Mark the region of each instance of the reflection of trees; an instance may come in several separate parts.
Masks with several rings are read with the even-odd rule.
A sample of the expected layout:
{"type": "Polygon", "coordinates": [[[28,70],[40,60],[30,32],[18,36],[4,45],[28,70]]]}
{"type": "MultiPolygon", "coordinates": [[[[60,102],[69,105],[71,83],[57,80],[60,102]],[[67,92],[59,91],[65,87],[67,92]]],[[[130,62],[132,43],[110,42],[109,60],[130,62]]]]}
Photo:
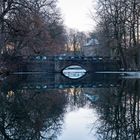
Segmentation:
{"type": "Polygon", "coordinates": [[[68,91],[66,91],[68,94],[68,99],[71,110],[77,109],[86,105],[87,101],[83,93],[83,89],[74,87],[72,88],[66,90],[68,91]]]}
{"type": "Polygon", "coordinates": [[[5,139],[9,140],[13,139],[16,140],[22,139],[26,140],[26,139],[30,140],[30,139],[34,140],[45,139],[55,139],[59,133],[60,133],[63,122],[63,117],[64,109],[66,101],[65,94],[61,94],[57,91],[48,91],[48,93],[35,93],[34,91],[30,91],[22,90],[23,91],[19,91],[15,92],[9,91],[7,95],[3,93],[0,94],[0,139],[5,139]]]}
{"type": "Polygon", "coordinates": [[[97,103],[93,104],[96,106],[97,110],[100,115],[100,117],[99,121],[101,126],[98,129],[98,133],[100,137],[100,139],[107,140],[136,140],[140,139],[140,118],[139,120],[140,114],[139,115],[140,107],[140,99],[139,95],[140,89],[140,81],[136,80],[132,81],[128,81],[128,80],[122,82],[122,86],[119,90],[113,89],[104,90],[104,92],[100,92],[100,99],[97,103]]]}

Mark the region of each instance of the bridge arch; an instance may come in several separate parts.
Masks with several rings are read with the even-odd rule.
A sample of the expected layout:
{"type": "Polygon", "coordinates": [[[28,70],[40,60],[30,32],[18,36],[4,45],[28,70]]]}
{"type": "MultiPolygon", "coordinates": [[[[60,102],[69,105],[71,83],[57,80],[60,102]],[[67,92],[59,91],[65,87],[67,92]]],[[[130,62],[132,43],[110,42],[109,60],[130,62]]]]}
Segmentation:
{"type": "Polygon", "coordinates": [[[61,74],[63,71],[64,70],[69,67],[72,66],[79,66],[83,69],[85,69],[88,73],[87,67],[86,69],[85,65],[82,65],[78,63],[70,63],[72,64],[68,64],[64,65],[62,69],[61,70],[61,74]]]}
{"type": "Polygon", "coordinates": [[[25,67],[27,72],[29,71],[32,72],[38,72],[55,73],[62,73],[63,70],[67,67],[72,65],[76,65],[80,66],[88,72],[93,72],[93,73],[97,71],[116,71],[120,69],[121,65],[119,60],[114,60],[110,58],[96,58],[92,57],[74,58],[69,58],[59,59],[54,57],[48,58],[46,56],[46,60],[39,60],[33,59],[30,60],[26,59],[20,62],[20,64],[18,64],[18,69],[15,71],[25,71],[25,67]]]}
{"type": "Polygon", "coordinates": [[[56,61],[55,64],[55,68],[56,72],[58,72],[62,73],[62,71],[66,68],[70,66],[75,65],[79,66],[86,70],[88,72],[89,72],[93,71],[94,67],[94,65],[88,62],[84,61],[81,62],[80,60],[75,60],[77,61],[56,61]]]}

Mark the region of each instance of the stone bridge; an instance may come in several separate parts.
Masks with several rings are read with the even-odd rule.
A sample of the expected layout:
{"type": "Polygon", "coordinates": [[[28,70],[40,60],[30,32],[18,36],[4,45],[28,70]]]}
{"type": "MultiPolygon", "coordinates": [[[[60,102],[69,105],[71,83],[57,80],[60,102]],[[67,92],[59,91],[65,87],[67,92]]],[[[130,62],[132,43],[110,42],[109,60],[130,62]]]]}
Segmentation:
{"type": "Polygon", "coordinates": [[[69,66],[73,65],[77,65],[82,67],[83,68],[88,72],[104,71],[115,71],[120,69],[120,61],[118,60],[110,59],[110,58],[94,57],[74,57],[70,58],[60,59],[56,59],[55,64],[55,71],[58,72],[62,72],[62,70],[69,66]]]}
{"type": "Polygon", "coordinates": [[[119,65],[121,64],[119,59],[112,59],[108,57],[92,57],[72,56],[67,57],[57,56],[53,57],[49,56],[36,56],[32,57],[23,59],[22,60],[18,65],[17,71],[23,72],[21,71],[28,72],[39,72],[56,73],[60,73],[67,67],[72,65],[76,65],[80,66],[86,70],[88,72],[106,71],[115,71],[119,70],[121,66],[119,65]]]}

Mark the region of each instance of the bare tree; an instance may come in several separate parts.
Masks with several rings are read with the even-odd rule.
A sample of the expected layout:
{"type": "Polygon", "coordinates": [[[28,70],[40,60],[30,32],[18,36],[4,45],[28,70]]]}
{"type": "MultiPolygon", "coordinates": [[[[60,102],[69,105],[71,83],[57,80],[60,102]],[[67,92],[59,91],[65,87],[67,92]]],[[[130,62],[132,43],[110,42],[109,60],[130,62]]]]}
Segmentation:
{"type": "Polygon", "coordinates": [[[72,29],[68,29],[67,32],[67,51],[72,51],[73,52],[75,56],[79,54],[81,55],[81,49],[83,45],[84,45],[86,41],[86,37],[85,33],[77,31],[72,29]]]}
{"type": "Polygon", "coordinates": [[[26,50],[26,52],[31,52],[28,54],[41,54],[45,52],[49,51],[49,46],[51,51],[52,50],[52,46],[54,47],[53,51],[60,50],[55,48],[58,47],[64,46],[64,33],[63,22],[61,18],[61,15],[58,8],[57,7],[57,0],[30,0],[24,1],[10,0],[8,1],[1,1],[1,10],[2,8],[0,15],[1,35],[5,33],[5,39],[4,36],[2,40],[4,44],[0,47],[6,47],[6,44],[9,44],[11,41],[14,45],[14,55],[19,54],[17,55],[22,55],[23,50],[26,50]]]}
{"type": "Polygon", "coordinates": [[[97,14],[99,18],[98,22],[99,22],[97,27],[98,31],[104,40],[104,43],[111,48],[113,48],[114,51],[118,53],[114,55],[121,57],[122,62],[124,67],[128,67],[127,56],[127,51],[131,48],[133,47],[136,48],[138,47],[140,42],[139,35],[139,28],[140,22],[139,18],[140,14],[139,15],[140,7],[140,1],[136,0],[98,0],[98,3],[97,14]]]}

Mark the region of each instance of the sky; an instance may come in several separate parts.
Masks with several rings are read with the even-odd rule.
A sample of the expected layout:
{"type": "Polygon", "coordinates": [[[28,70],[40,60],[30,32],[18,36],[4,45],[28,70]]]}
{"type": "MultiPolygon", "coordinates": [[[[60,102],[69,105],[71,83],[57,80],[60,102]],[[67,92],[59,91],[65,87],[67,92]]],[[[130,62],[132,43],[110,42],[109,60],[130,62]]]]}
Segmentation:
{"type": "Polygon", "coordinates": [[[67,27],[75,29],[78,29],[79,31],[83,31],[87,32],[92,30],[94,26],[94,22],[91,18],[89,12],[90,14],[91,7],[93,12],[92,4],[93,6],[93,0],[58,0],[59,2],[59,6],[61,10],[62,16],[64,19],[64,23],[67,27]]]}

